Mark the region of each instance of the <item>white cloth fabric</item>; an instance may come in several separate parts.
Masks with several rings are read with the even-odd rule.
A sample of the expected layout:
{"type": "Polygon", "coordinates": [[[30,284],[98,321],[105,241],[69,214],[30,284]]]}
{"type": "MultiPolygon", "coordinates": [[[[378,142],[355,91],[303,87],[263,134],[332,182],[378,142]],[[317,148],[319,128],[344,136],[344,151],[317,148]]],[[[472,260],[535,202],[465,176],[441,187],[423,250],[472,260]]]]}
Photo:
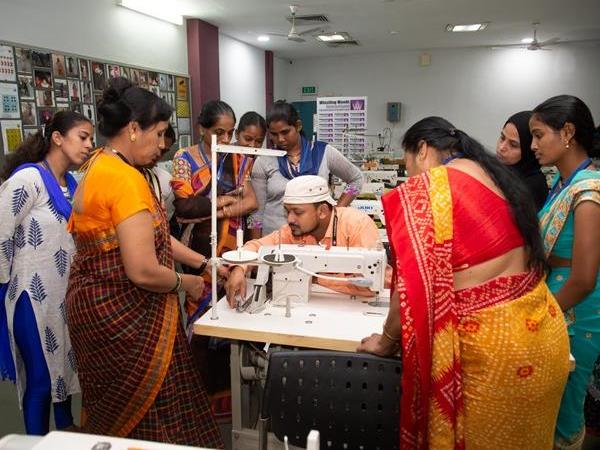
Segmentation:
{"type": "Polygon", "coordinates": [[[17,375],[17,391],[21,405],[24,392],[26,378],[23,362],[13,339],[15,303],[24,290],[29,295],[52,385],[52,402],[64,401],[68,395],[81,392],[76,373],[76,362],[67,329],[65,300],[71,262],[75,249],[73,240],[66,228],[66,221],[55,209],[50,200],[39,172],[31,167],[18,172],[0,186],[0,208],[2,215],[0,222],[0,283],[9,283],[5,304],[10,335],[10,342],[17,375]]]}

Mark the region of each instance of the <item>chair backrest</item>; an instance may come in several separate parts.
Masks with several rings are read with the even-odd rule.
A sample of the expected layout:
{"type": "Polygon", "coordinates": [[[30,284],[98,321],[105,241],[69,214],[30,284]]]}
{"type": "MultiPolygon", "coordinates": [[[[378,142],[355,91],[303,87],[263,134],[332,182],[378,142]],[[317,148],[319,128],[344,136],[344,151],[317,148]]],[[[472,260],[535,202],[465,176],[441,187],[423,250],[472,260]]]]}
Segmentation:
{"type": "Polygon", "coordinates": [[[267,379],[262,402],[261,417],[270,418],[272,431],[280,441],[287,435],[290,443],[305,448],[307,435],[312,428],[320,432],[321,449],[366,450],[391,450],[399,448],[399,420],[401,361],[397,359],[380,358],[370,354],[322,351],[281,351],[270,354],[267,379]]]}

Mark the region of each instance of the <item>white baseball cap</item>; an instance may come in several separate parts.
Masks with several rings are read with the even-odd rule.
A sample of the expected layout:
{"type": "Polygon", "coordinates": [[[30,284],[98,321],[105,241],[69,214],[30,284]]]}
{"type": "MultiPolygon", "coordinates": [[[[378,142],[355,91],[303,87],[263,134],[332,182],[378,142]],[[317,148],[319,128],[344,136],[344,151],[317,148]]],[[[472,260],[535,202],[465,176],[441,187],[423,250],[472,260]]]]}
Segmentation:
{"type": "Polygon", "coordinates": [[[283,199],[283,203],[288,204],[308,204],[317,203],[325,201],[334,206],[336,205],[336,201],[332,198],[327,181],[322,177],[314,175],[305,175],[294,178],[287,183],[283,199]]]}

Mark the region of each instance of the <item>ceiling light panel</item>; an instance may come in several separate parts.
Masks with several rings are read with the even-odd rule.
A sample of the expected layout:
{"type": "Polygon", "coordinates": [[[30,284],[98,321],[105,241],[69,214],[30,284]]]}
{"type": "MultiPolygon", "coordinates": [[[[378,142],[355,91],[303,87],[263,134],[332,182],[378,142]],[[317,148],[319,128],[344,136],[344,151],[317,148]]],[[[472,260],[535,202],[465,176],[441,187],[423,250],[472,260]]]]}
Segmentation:
{"type": "Polygon", "coordinates": [[[485,29],[489,23],[485,22],[484,23],[466,24],[450,24],[446,25],[445,30],[449,32],[472,32],[481,31],[485,29]]]}

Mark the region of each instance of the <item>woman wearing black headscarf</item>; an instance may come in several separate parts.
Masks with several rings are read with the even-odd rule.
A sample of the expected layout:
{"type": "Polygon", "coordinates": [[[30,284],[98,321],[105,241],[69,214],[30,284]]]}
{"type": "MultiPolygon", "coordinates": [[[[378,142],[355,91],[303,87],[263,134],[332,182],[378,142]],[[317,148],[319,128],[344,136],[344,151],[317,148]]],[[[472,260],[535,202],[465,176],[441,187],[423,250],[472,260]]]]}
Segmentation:
{"type": "Polygon", "coordinates": [[[499,160],[504,164],[511,168],[526,185],[531,194],[536,206],[537,210],[541,209],[548,195],[548,188],[545,177],[537,160],[531,148],[532,136],[529,129],[529,120],[532,114],[531,111],[522,111],[511,116],[504,125],[497,143],[496,154],[499,160]]]}

